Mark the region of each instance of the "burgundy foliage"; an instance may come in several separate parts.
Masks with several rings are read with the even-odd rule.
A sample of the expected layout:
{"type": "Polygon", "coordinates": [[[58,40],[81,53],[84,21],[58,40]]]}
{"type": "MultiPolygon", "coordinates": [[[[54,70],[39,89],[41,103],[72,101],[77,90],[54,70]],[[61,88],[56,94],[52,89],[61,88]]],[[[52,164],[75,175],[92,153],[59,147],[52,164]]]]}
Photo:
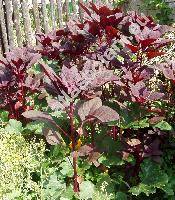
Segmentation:
{"type": "Polygon", "coordinates": [[[32,94],[39,91],[40,90],[41,82],[41,75],[32,75],[27,74],[27,71],[41,56],[37,53],[32,50],[25,48],[19,48],[14,51],[13,51],[6,54],[6,58],[4,58],[0,59],[0,66],[1,70],[0,79],[0,95],[1,105],[0,103],[1,108],[5,108],[5,110],[9,111],[10,115],[10,118],[14,118],[18,119],[20,118],[22,113],[26,110],[31,109],[27,104],[30,100],[27,96],[29,95],[27,94],[32,94]]]}
{"type": "MultiPolygon", "coordinates": [[[[79,156],[89,156],[89,162],[99,164],[95,162],[99,157],[94,141],[95,125],[104,127],[108,122],[121,120],[123,113],[119,113],[115,108],[119,106],[125,108],[124,103],[129,102],[138,104],[141,108],[145,107],[148,112],[156,114],[150,118],[150,125],[163,119],[164,112],[151,108],[152,103],[156,100],[163,100],[167,95],[161,91],[161,87],[156,90],[152,89],[149,83],[150,79],[155,75],[155,70],[159,70],[159,73],[165,78],[175,83],[175,69],[174,60],[154,66],[144,64],[157,56],[166,56],[166,52],[163,52],[162,48],[173,42],[162,37],[170,28],[166,26],[156,24],[151,17],[139,15],[134,12],[124,13],[118,8],[111,9],[105,6],[97,7],[93,2],[86,6],[80,3],[81,7],[85,12],[83,23],[77,20],[73,19],[68,22],[65,28],[54,31],[48,34],[37,34],[37,39],[39,44],[34,51],[26,48],[18,49],[7,54],[6,58],[0,59],[0,79],[1,107],[9,111],[12,117],[19,119],[22,113],[24,117],[34,120],[48,121],[55,128],[72,142],[73,163],[74,171],[74,191],[78,193],[79,189],[76,170],[77,158],[75,154],[77,142],[77,138],[82,136],[91,138],[91,143],[81,148],[79,152],[79,156]],[[41,90],[41,85],[45,88],[52,98],[48,100],[48,106],[53,110],[61,110],[67,113],[69,122],[68,131],[66,131],[54,121],[50,115],[39,111],[30,110],[27,104],[27,96],[41,90]],[[37,75],[29,75],[27,71],[41,56],[43,60],[37,61],[43,74],[37,75]],[[44,62],[44,59],[51,61],[57,62],[56,70],[44,62]],[[65,98],[69,98],[69,103],[60,108],[60,105],[65,98]],[[91,128],[90,133],[84,128],[85,124],[89,124],[91,128]],[[79,127],[73,123],[76,116],[79,120],[79,127]],[[113,109],[108,106],[108,103],[113,105],[113,109]]],[[[151,135],[146,129],[143,134],[138,131],[133,138],[129,128],[123,131],[121,127],[113,126],[107,133],[112,136],[114,141],[120,138],[122,145],[122,151],[128,154],[133,154],[136,159],[135,173],[137,173],[141,162],[143,161],[144,157],[151,157],[158,162],[162,153],[160,149],[162,139],[154,129],[151,135]]],[[[61,135],[54,130],[47,129],[44,132],[48,142],[53,145],[61,142],[61,135]]]]}

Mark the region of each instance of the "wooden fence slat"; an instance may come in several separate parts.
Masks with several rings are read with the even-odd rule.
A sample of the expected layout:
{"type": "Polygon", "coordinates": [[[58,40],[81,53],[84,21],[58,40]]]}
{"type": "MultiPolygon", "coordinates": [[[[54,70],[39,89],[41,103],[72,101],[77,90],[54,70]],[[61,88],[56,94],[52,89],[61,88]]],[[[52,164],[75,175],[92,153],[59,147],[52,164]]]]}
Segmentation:
{"type": "Polygon", "coordinates": [[[13,49],[14,47],[14,36],[13,23],[12,16],[13,12],[12,8],[12,4],[11,0],[5,0],[6,15],[7,21],[7,23],[8,37],[10,49],[13,49]]]}
{"type": "Polygon", "coordinates": [[[80,3],[83,4],[83,1],[82,0],[78,0],[78,11],[81,22],[83,19],[83,10],[80,5],[80,3]]]}
{"type": "Polygon", "coordinates": [[[51,12],[51,17],[52,29],[55,30],[56,28],[56,24],[55,11],[55,5],[53,4],[55,4],[54,0],[50,0],[51,12]]]}
{"type": "Polygon", "coordinates": [[[26,38],[26,42],[27,46],[31,45],[32,43],[32,37],[33,39],[32,35],[31,26],[31,21],[30,17],[29,10],[28,0],[23,0],[21,1],[22,5],[22,12],[24,20],[24,29],[26,38]]]}
{"type": "Polygon", "coordinates": [[[76,12],[76,4],[75,0],[71,0],[72,5],[72,9],[73,13],[76,12]]]}
{"type": "Polygon", "coordinates": [[[59,27],[62,28],[63,26],[63,22],[62,9],[62,1],[61,0],[57,0],[57,3],[58,15],[59,27]]]}
{"type": "Polygon", "coordinates": [[[32,0],[33,8],[34,19],[36,28],[36,32],[38,33],[41,32],[40,21],[39,13],[38,8],[38,4],[37,0],[32,0]]]}
{"type": "Polygon", "coordinates": [[[45,33],[48,33],[49,29],[48,22],[48,18],[46,5],[46,1],[45,0],[41,0],[42,6],[43,21],[44,25],[44,29],[45,33]]]}
{"type": "Polygon", "coordinates": [[[7,31],[5,21],[4,13],[3,4],[2,0],[0,0],[0,22],[2,34],[3,42],[5,50],[5,52],[8,52],[9,50],[8,42],[7,31]]]}
{"type": "MultiPolygon", "coordinates": [[[[0,37],[0,57],[1,55],[2,54],[3,54],[2,41],[0,37]]],[[[1,30],[0,29],[0,31],[1,31],[1,30]]]]}
{"type": "MultiPolygon", "coordinates": [[[[97,5],[102,5],[102,2],[107,4],[110,6],[114,6],[115,0],[98,0],[100,1],[95,0],[0,0],[0,40],[1,38],[0,45],[0,51],[3,47],[3,53],[8,51],[18,44],[19,47],[23,46],[25,40],[28,46],[36,43],[36,40],[34,40],[34,32],[40,32],[44,29],[44,33],[48,33],[50,29],[55,30],[58,22],[61,29],[65,23],[69,19],[70,15],[77,15],[78,14],[81,21],[83,20],[83,16],[86,12],[81,8],[80,3],[96,2],[97,5]],[[32,3],[30,9],[29,6],[29,1],[32,3]],[[31,9],[33,14],[30,16],[31,9]],[[33,28],[33,20],[34,22],[34,31],[33,28]],[[48,8],[50,9],[48,12],[48,8]]],[[[142,0],[130,0],[126,5],[126,2],[123,6],[124,11],[129,10],[127,9],[133,10],[133,9],[138,11],[136,12],[140,12],[140,5],[142,2],[142,0]]],[[[144,13],[148,12],[150,10],[144,10],[144,13]]]]}
{"type": "Polygon", "coordinates": [[[22,47],[22,35],[20,25],[20,5],[18,0],[12,0],[14,13],[14,20],[16,32],[17,42],[19,47],[22,47]]]}
{"type": "Polygon", "coordinates": [[[66,21],[70,20],[69,19],[69,0],[65,0],[65,9],[66,17],[66,21]]]}

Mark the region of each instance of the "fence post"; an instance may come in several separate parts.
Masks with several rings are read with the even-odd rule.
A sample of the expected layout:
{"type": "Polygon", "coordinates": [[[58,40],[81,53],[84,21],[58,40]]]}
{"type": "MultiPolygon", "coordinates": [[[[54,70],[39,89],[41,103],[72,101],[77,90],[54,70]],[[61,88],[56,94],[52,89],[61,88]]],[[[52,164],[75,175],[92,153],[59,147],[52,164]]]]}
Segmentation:
{"type": "Polygon", "coordinates": [[[76,11],[76,4],[75,0],[71,0],[72,6],[72,10],[74,14],[76,11]]]}
{"type": "Polygon", "coordinates": [[[32,43],[32,36],[31,25],[31,21],[29,13],[29,9],[28,0],[21,0],[22,6],[22,11],[24,23],[24,27],[26,39],[26,42],[27,46],[31,45],[32,43]]]}
{"type": "Polygon", "coordinates": [[[83,1],[82,0],[78,0],[78,8],[79,16],[82,23],[83,19],[83,10],[80,5],[80,3],[83,4],[83,1]]]}
{"type": "Polygon", "coordinates": [[[55,13],[55,9],[54,0],[50,0],[51,12],[51,17],[52,29],[55,30],[56,28],[56,22],[55,13]]]}
{"type": "Polygon", "coordinates": [[[9,42],[10,50],[14,48],[14,37],[13,22],[12,15],[13,11],[12,8],[12,4],[11,0],[5,0],[6,15],[7,23],[8,36],[9,42]]]}
{"type": "Polygon", "coordinates": [[[42,6],[43,21],[44,25],[44,29],[45,33],[48,33],[49,29],[48,26],[49,28],[48,23],[48,18],[46,4],[45,0],[41,0],[42,6]]]}
{"type": "Polygon", "coordinates": [[[19,13],[20,9],[20,5],[18,0],[12,0],[13,4],[14,18],[15,27],[16,31],[17,42],[19,47],[22,47],[22,35],[20,25],[20,11],[19,13]]]}
{"type": "Polygon", "coordinates": [[[40,21],[39,13],[38,8],[38,4],[37,0],[32,0],[33,8],[34,20],[35,22],[36,32],[39,33],[41,32],[40,21]]]}
{"type": "Polygon", "coordinates": [[[57,0],[57,3],[58,15],[59,27],[62,28],[63,26],[63,22],[62,9],[62,1],[61,0],[57,0]]]}
{"type": "Polygon", "coordinates": [[[3,4],[2,0],[0,0],[0,22],[2,34],[3,41],[5,52],[8,52],[9,50],[8,42],[7,31],[5,21],[4,13],[3,4]]]}
{"type": "Polygon", "coordinates": [[[65,7],[66,21],[70,20],[69,19],[69,0],[65,0],[65,7]]]}
{"type": "MultiPolygon", "coordinates": [[[[0,55],[3,54],[3,50],[1,37],[0,39],[0,55]]],[[[0,32],[1,34],[1,30],[0,28],[0,32]]]]}

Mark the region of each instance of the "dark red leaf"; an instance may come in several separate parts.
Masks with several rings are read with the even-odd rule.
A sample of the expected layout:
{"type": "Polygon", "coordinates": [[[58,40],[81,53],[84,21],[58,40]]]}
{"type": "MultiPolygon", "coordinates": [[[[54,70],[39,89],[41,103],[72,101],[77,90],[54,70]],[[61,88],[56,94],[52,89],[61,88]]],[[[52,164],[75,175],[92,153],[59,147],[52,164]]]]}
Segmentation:
{"type": "Polygon", "coordinates": [[[92,145],[84,145],[80,147],[78,151],[79,156],[86,156],[90,154],[91,152],[92,154],[93,149],[92,145]]]}
{"type": "Polygon", "coordinates": [[[88,114],[96,118],[102,122],[104,123],[107,122],[119,120],[119,114],[114,110],[107,106],[102,106],[100,107],[93,112],[90,112],[90,114],[88,114]]]}
{"type": "Polygon", "coordinates": [[[153,39],[149,38],[149,39],[142,40],[140,41],[143,48],[148,47],[149,46],[157,40],[158,39],[153,39]]]}
{"type": "Polygon", "coordinates": [[[109,38],[112,39],[118,36],[117,33],[118,35],[118,30],[114,28],[111,26],[107,26],[106,29],[106,33],[109,38]]]}
{"type": "Polygon", "coordinates": [[[162,98],[164,95],[165,94],[157,92],[153,92],[149,94],[151,95],[148,96],[148,100],[154,101],[155,100],[162,98]]]}
{"type": "Polygon", "coordinates": [[[137,53],[139,49],[139,47],[128,44],[126,44],[126,48],[127,46],[132,52],[133,53],[137,53]]]}
{"type": "Polygon", "coordinates": [[[102,102],[100,98],[98,97],[95,98],[83,103],[79,108],[78,111],[78,113],[82,121],[86,120],[85,119],[89,114],[94,112],[94,111],[102,106],[102,102]]]}
{"type": "Polygon", "coordinates": [[[54,121],[50,115],[46,113],[39,111],[33,110],[29,110],[31,111],[27,111],[22,114],[25,118],[31,119],[34,120],[49,121],[53,122],[54,121]]]}
{"type": "Polygon", "coordinates": [[[91,16],[91,13],[87,7],[80,2],[79,3],[80,7],[82,7],[85,12],[90,16],[91,16]]]}
{"type": "Polygon", "coordinates": [[[155,57],[160,56],[165,54],[165,52],[154,51],[150,51],[146,53],[146,54],[149,60],[150,59],[151,59],[155,57]]]}
{"type": "Polygon", "coordinates": [[[51,145],[63,144],[64,143],[63,139],[59,133],[55,131],[48,128],[44,128],[43,130],[43,134],[46,138],[46,141],[51,145]]]}

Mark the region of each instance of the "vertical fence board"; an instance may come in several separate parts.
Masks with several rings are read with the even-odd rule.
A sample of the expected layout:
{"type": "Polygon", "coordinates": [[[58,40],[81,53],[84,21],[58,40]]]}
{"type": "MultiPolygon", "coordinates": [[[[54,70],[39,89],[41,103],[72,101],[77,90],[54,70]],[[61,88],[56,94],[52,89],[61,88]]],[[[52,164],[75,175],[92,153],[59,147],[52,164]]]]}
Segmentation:
{"type": "Polygon", "coordinates": [[[66,21],[70,20],[69,19],[69,0],[65,0],[65,7],[66,21]]]}
{"type": "Polygon", "coordinates": [[[42,5],[42,9],[43,19],[44,29],[45,33],[48,33],[49,29],[48,22],[48,18],[46,4],[45,0],[41,0],[42,5]]]}
{"type": "Polygon", "coordinates": [[[83,10],[80,5],[80,3],[83,4],[83,1],[82,0],[78,0],[78,11],[81,22],[83,19],[83,10]]]}
{"type": "Polygon", "coordinates": [[[35,22],[36,32],[39,32],[37,33],[41,32],[40,21],[39,13],[38,8],[38,4],[37,0],[32,0],[33,8],[34,20],[35,22]]]}
{"type": "Polygon", "coordinates": [[[71,0],[72,5],[72,9],[73,13],[76,12],[76,4],[75,0],[71,0]]]}
{"type": "Polygon", "coordinates": [[[63,26],[63,22],[62,9],[62,1],[61,0],[57,0],[57,4],[58,16],[59,27],[62,28],[63,26]]]}
{"type": "Polygon", "coordinates": [[[7,35],[7,31],[5,21],[4,13],[3,4],[2,0],[0,0],[0,21],[2,34],[3,42],[5,50],[5,52],[8,52],[9,51],[8,40],[7,35]]]}
{"type": "Polygon", "coordinates": [[[22,45],[22,35],[20,25],[20,5],[18,0],[12,0],[14,13],[14,21],[16,32],[17,42],[19,47],[23,46],[22,45]]]}
{"type": "Polygon", "coordinates": [[[56,28],[56,24],[55,11],[55,5],[53,4],[55,4],[54,0],[50,0],[51,14],[51,19],[52,29],[55,30],[56,28]]]}
{"type": "Polygon", "coordinates": [[[13,24],[12,15],[13,11],[12,8],[12,4],[11,0],[5,0],[6,15],[7,21],[7,23],[8,37],[10,49],[13,49],[14,47],[14,35],[13,24]]]}
{"type": "MultiPolygon", "coordinates": [[[[3,54],[2,41],[0,37],[0,57],[1,55],[2,54],[3,54]]],[[[0,32],[1,34],[1,29],[0,32]]]]}
{"type": "Polygon", "coordinates": [[[28,0],[22,0],[22,12],[24,20],[24,29],[26,38],[26,42],[27,46],[31,45],[32,43],[32,38],[34,37],[32,37],[31,22],[29,11],[29,9],[28,0]]]}
{"type": "MultiPolygon", "coordinates": [[[[4,51],[8,51],[8,50],[13,48],[17,39],[18,46],[22,46],[25,40],[28,46],[37,41],[35,39],[33,43],[34,36],[34,32],[41,32],[44,28],[44,32],[47,33],[49,32],[50,26],[54,31],[57,27],[58,22],[61,29],[65,23],[69,19],[70,15],[78,15],[82,22],[84,11],[79,4],[82,3],[95,2],[98,4],[102,1],[92,0],[34,0],[0,0],[0,26],[2,34],[0,48],[3,47],[4,51]],[[33,25],[31,22],[35,21],[34,22],[34,30],[32,29],[33,25]],[[33,10],[32,15],[34,16],[30,16],[30,11],[33,10]],[[31,7],[29,7],[28,2],[32,3],[31,7]],[[5,2],[5,10],[3,3],[5,2]],[[49,7],[50,10],[48,12],[48,5],[49,7]],[[12,19],[14,15],[14,20],[12,19]],[[40,12],[42,13],[40,16],[40,12]]],[[[111,5],[114,4],[114,0],[101,0],[111,5]]],[[[139,0],[130,0],[133,1],[141,1],[139,0]]]]}

